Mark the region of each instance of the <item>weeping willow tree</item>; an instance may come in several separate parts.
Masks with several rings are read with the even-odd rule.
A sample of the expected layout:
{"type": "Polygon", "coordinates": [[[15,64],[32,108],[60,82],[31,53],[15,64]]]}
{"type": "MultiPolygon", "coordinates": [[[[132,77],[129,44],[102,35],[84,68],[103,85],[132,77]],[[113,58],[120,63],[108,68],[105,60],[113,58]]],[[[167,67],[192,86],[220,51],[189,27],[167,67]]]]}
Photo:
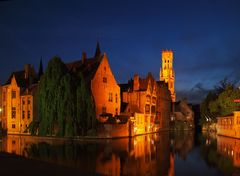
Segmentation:
{"type": "Polygon", "coordinates": [[[45,74],[41,78],[40,82],[38,95],[39,113],[39,135],[45,136],[48,135],[54,135],[71,137],[77,135],[83,135],[88,134],[88,131],[94,131],[96,126],[96,121],[95,110],[93,101],[90,90],[85,81],[81,73],[70,73],[65,65],[59,57],[53,57],[49,62],[45,74]]]}
{"type": "Polygon", "coordinates": [[[81,134],[85,134],[85,132],[88,132],[94,130],[96,126],[96,115],[94,109],[94,102],[91,95],[90,90],[85,81],[84,80],[83,76],[80,72],[78,75],[78,79],[80,80],[80,84],[77,88],[77,124],[79,124],[79,128],[81,132],[81,134]]]}

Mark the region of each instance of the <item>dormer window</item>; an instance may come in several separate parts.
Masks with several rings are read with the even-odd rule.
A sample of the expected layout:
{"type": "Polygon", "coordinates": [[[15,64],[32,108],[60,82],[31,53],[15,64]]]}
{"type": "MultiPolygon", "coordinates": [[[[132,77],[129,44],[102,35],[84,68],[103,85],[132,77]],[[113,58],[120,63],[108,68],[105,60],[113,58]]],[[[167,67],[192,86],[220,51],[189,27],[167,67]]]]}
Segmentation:
{"type": "Polygon", "coordinates": [[[103,77],[103,82],[106,83],[107,83],[107,77],[103,77]]]}

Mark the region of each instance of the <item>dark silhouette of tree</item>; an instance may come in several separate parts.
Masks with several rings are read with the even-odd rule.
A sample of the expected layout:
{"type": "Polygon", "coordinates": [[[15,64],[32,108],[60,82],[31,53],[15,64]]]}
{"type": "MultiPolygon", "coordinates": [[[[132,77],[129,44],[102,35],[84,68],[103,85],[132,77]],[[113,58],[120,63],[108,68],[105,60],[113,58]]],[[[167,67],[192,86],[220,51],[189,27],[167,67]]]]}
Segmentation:
{"type": "Polygon", "coordinates": [[[39,81],[40,79],[43,74],[43,68],[42,59],[41,57],[39,65],[38,77],[39,81]]]}

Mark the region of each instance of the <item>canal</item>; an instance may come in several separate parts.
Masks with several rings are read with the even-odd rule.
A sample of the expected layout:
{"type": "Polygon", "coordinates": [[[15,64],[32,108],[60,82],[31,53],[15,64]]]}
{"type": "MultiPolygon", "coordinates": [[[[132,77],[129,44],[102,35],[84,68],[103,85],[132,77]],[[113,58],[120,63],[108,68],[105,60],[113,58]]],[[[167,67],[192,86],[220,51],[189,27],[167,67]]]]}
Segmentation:
{"type": "Polygon", "coordinates": [[[79,173],[106,175],[139,175],[205,175],[240,175],[240,140],[236,139],[219,136],[212,134],[197,134],[189,131],[175,133],[164,132],[139,136],[132,138],[110,139],[84,140],[75,140],[53,139],[26,136],[10,135],[3,137],[0,144],[1,151],[23,156],[32,159],[56,164],[60,166],[79,170],[79,173]]]}

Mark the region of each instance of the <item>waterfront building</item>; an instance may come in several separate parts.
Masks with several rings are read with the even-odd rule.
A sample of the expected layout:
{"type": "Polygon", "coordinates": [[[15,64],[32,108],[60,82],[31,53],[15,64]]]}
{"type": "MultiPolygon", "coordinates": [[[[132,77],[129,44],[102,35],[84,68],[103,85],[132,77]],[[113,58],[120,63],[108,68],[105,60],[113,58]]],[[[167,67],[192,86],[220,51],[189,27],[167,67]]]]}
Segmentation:
{"type": "Polygon", "coordinates": [[[123,114],[129,116],[133,123],[134,129],[134,135],[148,133],[157,131],[160,129],[168,129],[169,125],[169,121],[171,108],[171,102],[170,93],[167,88],[165,82],[156,82],[150,72],[145,78],[141,78],[137,75],[134,75],[134,78],[130,80],[127,84],[121,84],[122,100],[122,110],[123,114]]]}
{"type": "Polygon", "coordinates": [[[133,118],[134,122],[134,134],[142,134],[151,132],[155,130],[156,105],[157,103],[157,86],[155,81],[152,75],[149,73],[146,78],[141,78],[137,75],[134,75],[134,76],[133,80],[130,80],[128,84],[127,84],[120,85],[126,90],[122,92],[122,102],[126,104],[126,106],[123,112],[127,115],[133,118]]]}
{"type": "Polygon", "coordinates": [[[174,117],[173,128],[178,129],[190,129],[194,128],[194,112],[191,105],[186,102],[188,101],[184,100],[180,100],[180,101],[174,103],[175,110],[174,113],[174,117]]]}
{"type": "Polygon", "coordinates": [[[166,81],[164,82],[168,83],[168,89],[170,90],[171,94],[172,102],[174,102],[176,101],[175,84],[174,86],[175,80],[175,73],[173,67],[173,51],[171,50],[163,50],[162,53],[162,66],[160,70],[160,81],[166,81]]]}
{"type": "Polygon", "coordinates": [[[159,123],[161,129],[169,129],[169,125],[171,113],[171,93],[169,89],[168,88],[168,84],[163,81],[157,81],[157,103],[156,110],[157,108],[156,115],[156,123],[159,123]]]}
{"type": "Polygon", "coordinates": [[[240,138],[240,111],[234,111],[233,114],[226,116],[218,117],[217,120],[217,134],[221,135],[226,136],[237,138],[240,138]]]}
{"type": "Polygon", "coordinates": [[[100,122],[104,122],[107,120],[106,116],[115,116],[120,114],[120,106],[121,102],[120,95],[120,88],[118,85],[110,66],[108,60],[106,53],[101,54],[99,43],[97,43],[96,51],[95,56],[91,58],[87,58],[87,54],[83,52],[81,60],[75,61],[71,63],[67,63],[66,65],[70,71],[75,72],[81,72],[88,86],[91,91],[94,101],[95,105],[96,117],[100,122]]]}
{"type": "Polygon", "coordinates": [[[37,117],[38,111],[37,113],[36,94],[38,79],[34,69],[31,65],[28,64],[24,66],[24,70],[13,72],[6,82],[2,87],[2,128],[7,131],[8,134],[13,133],[29,133],[29,126],[32,121],[34,117],[37,117]]]}

